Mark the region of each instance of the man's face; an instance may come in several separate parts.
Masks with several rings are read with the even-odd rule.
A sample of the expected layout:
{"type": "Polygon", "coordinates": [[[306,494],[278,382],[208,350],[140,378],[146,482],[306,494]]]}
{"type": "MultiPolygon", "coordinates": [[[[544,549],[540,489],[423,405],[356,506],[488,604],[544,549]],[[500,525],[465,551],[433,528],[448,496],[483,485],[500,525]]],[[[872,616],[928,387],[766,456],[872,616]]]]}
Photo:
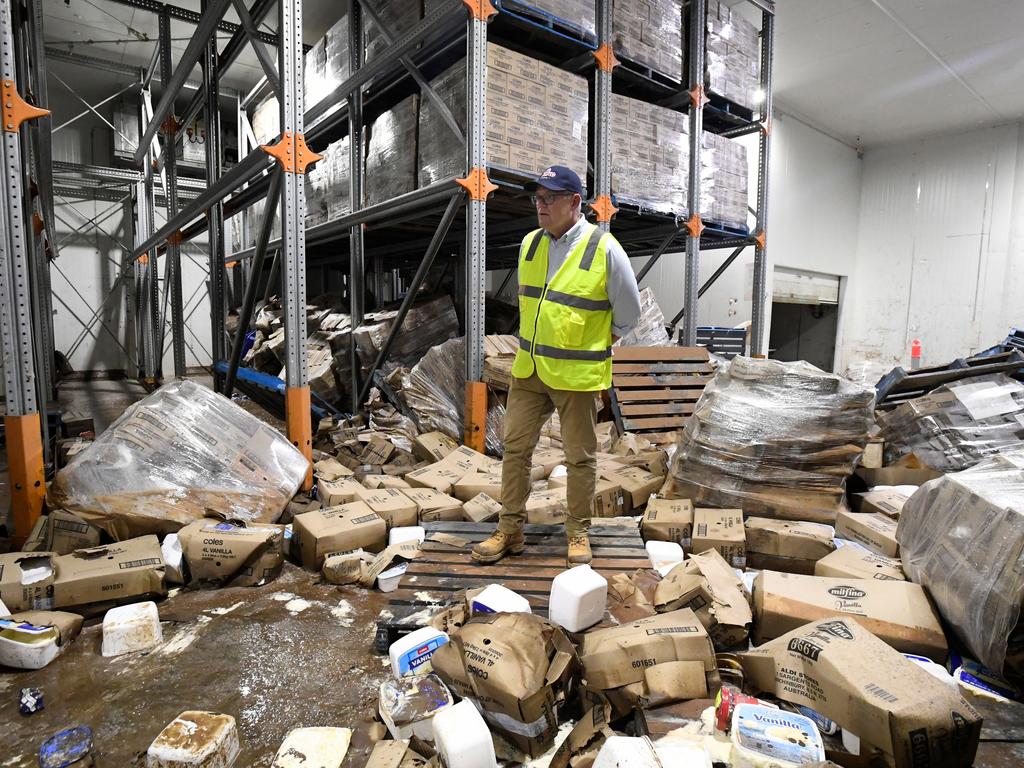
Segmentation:
{"type": "Polygon", "coordinates": [[[539,226],[551,232],[565,232],[573,223],[573,214],[580,201],[580,196],[573,193],[557,192],[538,187],[533,197],[537,213],[539,226]]]}

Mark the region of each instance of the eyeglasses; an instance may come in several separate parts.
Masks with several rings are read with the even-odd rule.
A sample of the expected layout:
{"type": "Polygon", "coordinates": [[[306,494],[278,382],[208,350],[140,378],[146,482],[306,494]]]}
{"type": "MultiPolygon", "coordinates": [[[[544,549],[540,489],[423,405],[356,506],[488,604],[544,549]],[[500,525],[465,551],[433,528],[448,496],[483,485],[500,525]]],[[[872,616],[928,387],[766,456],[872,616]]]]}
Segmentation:
{"type": "Polygon", "coordinates": [[[570,197],[571,193],[560,194],[547,196],[541,195],[531,195],[531,201],[535,206],[540,205],[547,207],[551,206],[557,199],[565,197],[570,197]]]}

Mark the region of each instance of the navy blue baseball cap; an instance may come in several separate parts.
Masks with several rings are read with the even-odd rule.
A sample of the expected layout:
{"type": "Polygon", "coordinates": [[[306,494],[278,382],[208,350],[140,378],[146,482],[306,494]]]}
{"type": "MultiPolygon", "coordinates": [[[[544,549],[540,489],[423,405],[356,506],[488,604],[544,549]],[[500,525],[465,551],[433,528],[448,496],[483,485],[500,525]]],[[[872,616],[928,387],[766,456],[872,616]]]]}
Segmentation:
{"type": "Polygon", "coordinates": [[[582,182],[576,173],[566,166],[554,165],[545,169],[536,180],[525,184],[525,189],[529,192],[534,192],[539,187],[558,192],[566,192],[578,194],[582,197],[584,193],[582,182]]]}

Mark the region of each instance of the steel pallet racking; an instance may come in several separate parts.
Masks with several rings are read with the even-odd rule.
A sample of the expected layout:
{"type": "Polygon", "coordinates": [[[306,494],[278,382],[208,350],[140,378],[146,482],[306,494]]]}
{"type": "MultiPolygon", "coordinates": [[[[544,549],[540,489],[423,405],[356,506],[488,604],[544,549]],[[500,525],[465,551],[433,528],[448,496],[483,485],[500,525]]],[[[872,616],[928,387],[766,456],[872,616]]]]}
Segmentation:
{"type": "MultiPolygon", "coordinates": [[[[761,81],[763,100],[755,117],[706,89],[704,84],[705,0],[689,0],[689,84],[672,84],[616,58],[612,45],[611,0],[596,1],[597,34],[579,34],[569,25],[541,21],[517,0],[504,0],[498,9],[488,0],[449,0],[435,4],[413,28],[390,39],[385,51],[365,61],[361,20],[375,13],[360,0],[348,2],[350,75],[316,105],[303,103],[302,0],[205,0],[199,14],[152,0],[110,0],[160,14],[160,35],[151,66],[141,71],[142,135],[133,157],[140,170],[116,176],[108,169],[54,167],[57,181],[102,176],[130,189],[136,226],[132,251],[142,379],[158,382],[164,325],[159,312],[158,258],[164,257],[176,376],[184,375],[184,328],[180,276],[181,245],[205,231],[208,237],[214,360],[216,387],[230,393],[240,357],[240,339],[228,350],[224,300],[226,262],[242,263],[246,283],[239,328],[245,328],[268,253],[280,267],[286,346],[286,408],[289,439],[309,456],[312,437],[305,337],[306,247],[316,263],[328,243],[334,260],[348,261],[347,288],[353,328],[364,319],[363,289],[368,259],[379,284],[388,266],[413,272],[393,330],[373,365],[379,367],[433,261],[442,254],[456,263],[465,336],[466,442],[482,450],[487,391],[482,383],[485,281],[487,270],[514,267],[519,239],[533,226],[533,214],[521,192],[525,178],[485,166],[487,43],[489,35],[591,80],[590,203],[600,227],[612,230],[633,256],[651,256],[640,275],[680,242],[686,249],[685,304],[671,324],[681,323],[679,342],[695,344],[697,298],[745,248],[754,247],[752,353],[762,354],[774,3],[770,0],[745,0],[761,12],[761,81]],[[373,205],[363,206],[362,126],[415,89],[431,97],[429,78],[461,56],[467,61],[466,173],[373,205]],[[616,204],[612,193],[609,148],[611,95],[615,87],[688,114],[691,166],[687,181],[689,209],[686,219],[616,204]],[[703,222],[699,213],[701,132],[705,127],[729,138],[756,132],[760,139],[754,231],[731,231],[703,222]],[[313,151],[346,134],[349,138],[351,213],[306,230],[303,173],[319,156],[313,151]],[[240,137],[238,163],[225,171],[219,133],[220,76],[247,43],[253,46],[265,75],[261,84],[238,102],[240,137]],[[186,124],[204,109],[208,118],[206,183],[196,188],[178,174],[174,148],[186,124]],[[271,215],[260,223],[253,248],[227,254],[224,223],[263,198],[278,207],[282,236],[271,240],[271,215]],[[244,112],[263,86],[275,94],[280,110],[280,138],[268,146],[257,146],[244,112]],[[731,255],[702,288],[697,285],[701,250],[732,248],[731,255]],[[174,117],[174,98],[198,63],[204,76],[180,123],[174,117]],[[170,56],[170,20],[196,24],[195,32],[175,67],[170,56]],[[279,24],[276,37],[256,29],[275,5],[279,24]],[[148,91],[158,69],[163,93],[154,107],[148,91]],[[221,51],[214,40],[218,28],[233,35],[221,51]],[[155,225],[155,205],[166,207],[166,223],[155,225]],[[242,24],[228,24],[222,17],[233,6],[242,24]],[[276,47],[276,64],[266,45],[276,47]]],[[[42,322],[35,335],[23,333],[49,294],[46,243],[53,245],[53,190],[40,187],[37,243],[25,239],[28,210],[21,192],[27,188],[20,152],[30,145],[37,168],[48,168],[48,120],[33,122],[33,138],[5,127],[4,291],[1,295],[9,415],[8,436],[29,434],[38,419],[38,392],[53,392],[52,371],[45,371],[39,390],[35,371],[48,367],[53,336],[42,322]],[[9,291],[32,276],[29,292],[9,291]],[[20,328],[21,346],[9,343],[20,328]]],[[[45,71],[38,0],[28,0],[26,19],[18,21],[5,3],[3,77],[16,95],[34,77],[33,101],[45,107],[45,71]]],[[[19,450],[30,461],[23,477],[31,485],[29,511],[15,520],[20,534],[39,509],[35,444],[31,440],[19,450]]],[[[352,344],[353,411],[363,402],[374,371],[363,381],[352,344]]],[[[120,66],[93,60],[92,66],[120,66]]]]}

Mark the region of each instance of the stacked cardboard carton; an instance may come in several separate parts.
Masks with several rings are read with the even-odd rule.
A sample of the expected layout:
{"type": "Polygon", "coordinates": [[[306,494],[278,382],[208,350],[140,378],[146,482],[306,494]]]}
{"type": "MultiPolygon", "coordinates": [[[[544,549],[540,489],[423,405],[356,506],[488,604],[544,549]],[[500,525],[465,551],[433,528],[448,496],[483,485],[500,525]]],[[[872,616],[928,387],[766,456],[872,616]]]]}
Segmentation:
{"type": "Polygon", "coordinates": [[[680,439],[667,486],[673,495],[693,500],[695,505],[740,508],[746,513],[766,517],[832,523],[843,502],[845,477],[851,473],[868,439],[868,431],[873,423],[873,390],[822,371],[805,362],[792,363],[738,357],[706,387],[680,439]]]}
{"type": "Polygon", "coordinates": [[[680,0],[614,0],[612,22],[613,48],[618,56],[632,60],[661,74],[676,82],[682,81],[682,10],[680,0]]]}
{"type": "MultiPolygon", "coordinates": [[[[371,8],[378,18],[392,41],[413,29],[423,17],[423,6],[420,0],[369,0],[371,8]]],[[[386,50],[391,44],[368,14],[364,14],[364,32],[365,60],[369,62],[386,50]]]]}
{"type": "Polygon", "coordinates": [[[570,26],[575,27],[581,32],[588,36],[593,37],[596,33],[596,3],[592,0],[531,0],[524,2],[514,0],[509,5],[510,9],[518,10],[521,5],[525,12],[532,15],[537,11],[553,16],[570,26]]]}
{"type": "Polygon", "coordinates": [[[760,103],[760,45],[758,29],[730,6],[720,0],[710,0],[707,4],[705,85],[714,93],[754,111],[760,103]]]}
{"type": "Polygon", "coordinates": [[[1024,446],[1024,385],[1002,374],[964,380],[939,387],[927,395],[909,401],[880,416],[881,436],[885,441],[886,463],[893,463],[910,454],[929,467],[942,472],[952,472],[969,468],[990,455],[1024,446]]]}
{"type": "Polygon", "coordinates": [[[701,214],[704,219],[711,222],[742,229],[746,227],[748,211],[748,172],[746,148],[736,140],[706,132],[702,135],[701,166],[701,214]]]}
{"type": "Polygon", "coordinates": [[[350,164],[349,137],[345,137],[329,145],[322,152],[322,158],[305,173],[306,183],[307,227],[335,219],[350,212],[349,168],[350,164]]]}
{"type": "Polygon", "coordinates": [[[346,10],[341,17],[305,55],[304,78],[304,98],[306,110],[313,107],[331,93],[333,89],[349,77],[350,70],[348,17],[346,10]]]}
{"type": "Polygon", "coordinates": [[[394,107],[380,115],[373,123],[370,129],[365,164],[365,204],[370,206],[416,189],[417,173],[416,138],[419,96],[411,95],[394,107]]]}
{"type": "MultiPolygon", "coordinates": [[[[584,176],[587,165],[588,86],[586,80],[540,61],[489,43],[486,101],[487,119],[486,130],[487,164],[533,175],[555,162],[568,165],[584,176]]],[[[421,104],[419,126],[420,186],[465,174],[465,152],[460,143],[453,140],[453,133],[436,104],[425,98],[421,104]]],[[[461,61],[433,81],[433,86],[461,127],[465,130],[465,61],[461,61]]]]}

